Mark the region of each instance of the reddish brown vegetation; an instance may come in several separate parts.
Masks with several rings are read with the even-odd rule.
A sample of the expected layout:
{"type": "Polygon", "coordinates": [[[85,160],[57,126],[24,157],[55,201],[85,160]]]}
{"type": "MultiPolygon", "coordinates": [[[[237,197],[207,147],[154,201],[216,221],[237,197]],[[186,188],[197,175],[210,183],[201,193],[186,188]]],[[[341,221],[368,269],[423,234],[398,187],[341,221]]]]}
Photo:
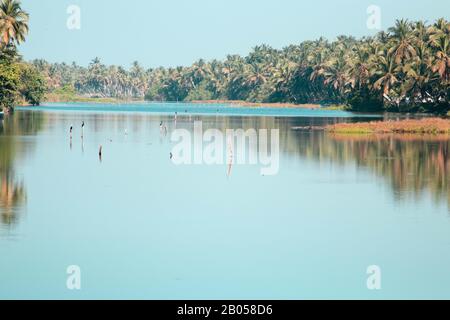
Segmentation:
{"type": "Polygon", "coordinates": [[[415,119],[411,120],[389,121],[379,121],[355,123],[343,123],[332,125],[327,127],[328,131],[336,133],[377,133],[375,134],[397,133],[432,134],[446,134],[450,133],[450,120],[438,118],[425,118],[419,120],[415,119]]]}

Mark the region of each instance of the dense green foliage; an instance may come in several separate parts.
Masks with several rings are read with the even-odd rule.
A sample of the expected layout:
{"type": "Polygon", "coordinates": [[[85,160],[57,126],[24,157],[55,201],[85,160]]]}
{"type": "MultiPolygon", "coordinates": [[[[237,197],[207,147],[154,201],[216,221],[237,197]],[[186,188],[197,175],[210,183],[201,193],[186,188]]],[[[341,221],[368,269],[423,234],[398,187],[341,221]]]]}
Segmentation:
{"type": "Polygon", "coordinates": [[[17,89],[19,86],[19,76],[20,78],[18,67],[17,65],[0,60],[0,105],[5,109],[13,107],[16,100],[17,93],[17,89]]]}
{"type": "Polygon", "coordinates": [[[148,84],[150,71],[143,69],[136,61],[129,71],[119,66],[110,66],[108,67],[101,63],[99,59],[95,58],[87,68],[79,66],[75,63],[70,64],[62,63],[51,64],[44,60],[34,60],[32,63],[45,78],[49,88],[49,93],[58,94],[63,87],[65,92],[75,92],[86,97],[117,98],[138,98],[142,99],[149,88],[148,84]]]}
{"type": "Polygon", "coordinates": [[[27,102],[33,105],[38,105],[43,98],[46,92],[46,84],[42,76],[34,66],[27,64],[21,64],[20,77],[20,81],[19,92],[27,102]]]}
{"type": "Polygon", "coordinates": [[[366,37],[358,40],[352,37],[340,36],[333,43],[322,38],[315,41],[307,41],[278,50],[265,45],[256,47],[248,56],[229,55],[224,61],[214,60],[210,62],[199,60],[189,67],[161,68],[144,70],[136,61],[129,72],[121,67],[103,65],[97,58],[86,68],[73,64],[50,64],[42,60],[33,61],[34,65],[45,75],[52,89],[67,86],[73,87],[80,94],[92,97],[141,98],[159,101],[181,101],[217,99],[222,100],[242,100],[253,102],[328,103],[346,104],[355,110],[431,111],[440,112],[448,111],[450,90],[450,23],[443,18],[430,25],[421,22],[397,21],[393,27],[372,37],[366,37]]]}
{"type": "Polygon", "coordinates": [[[34,105],[38,105],[42,99],[47,89],[45,81],[41,74],[33,65],[23,62],[16,49],[16,44],[23,42],[28,31],[28,14],[21,9],[19,0],[2,0],[0,3],[0,108],[10,112],[16,103],[26,102],[34,105]]]}
{"type": "Polygon", "coordinates": [[[13,45],[9,45],[8,48],[5,48],[0,51],[0,109],[11,110],[17,103],[28,103],[34,105],[38,105],[43,98],[47,90],[47,87],[44,79],[37,69],[33,65],[23,62],[18,55],[13,45]]]}

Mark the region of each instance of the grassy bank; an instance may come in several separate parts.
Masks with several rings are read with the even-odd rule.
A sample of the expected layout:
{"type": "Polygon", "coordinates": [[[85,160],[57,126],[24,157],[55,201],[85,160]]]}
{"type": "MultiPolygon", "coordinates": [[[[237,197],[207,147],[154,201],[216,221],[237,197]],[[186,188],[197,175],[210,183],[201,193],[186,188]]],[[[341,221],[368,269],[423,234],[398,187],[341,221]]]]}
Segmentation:
{"type": "Polygon", "coordinates": [[[332,104],[334,105],[330,105],[322,107],[323,110],[336,111],[351,111],[349,106],[341,104],[332,104]]]}
{"type": "Polygon", "coordinates": [[[83,96],[73,93],[63,93],[53,92],[51,93],[47,93],[44,98],[44,102],[67,102],[98,103],[114,103],[114,104],[118,103],[131,102],[131,100],[123,100],[114,98],[94,97],[89,97],[83,96]]]}
{"type": "Polygon", "coordinates": [[[398,133],[421,134],[450,134],[450,120],[438,118],[424,118],[426,119],[414,120],[386,121],[380,121],[356,123],[345,123],[337,124],[326,127],[326,130],[333,133],[348,134],[359,134],[364,133],[369,134],[378,133],[376,134],[398,133]]]}
{"type": "Polygon", "coordinates": [[[250,107],[260,107],[283,108],[298,108],[317,109],[322,107],[318,104],[303,104],[281,103],[259,103],[249,102],[238,100],[195,100],[190,103],[199,104],[226,104],[239,106],[250,107]]]}
{"type": "MultiPolygon", "coordinates": [[[[302,104],[280,103],[257,103],[234,100],[231,101],[227,100],[196,100],[185,103],[202,104],[223,104],[236,106],[249,107],[285,108],[294,108],[317,109],[321,108],[328,110],[344,110],[344,106],[335,106],[323,107],[318,104],[302,104]]],[[[46,94],[44,98],[44,102],[74,102],[97,103],[119,103],[140,102],[144,102],[144,100],[134,99],[136,100],[129,100],[113,98],[91,97],[82,96],[70,90],[59,90],[46,94]]],[[[155,103],[160,101],[154,101],[155,103]]]]}

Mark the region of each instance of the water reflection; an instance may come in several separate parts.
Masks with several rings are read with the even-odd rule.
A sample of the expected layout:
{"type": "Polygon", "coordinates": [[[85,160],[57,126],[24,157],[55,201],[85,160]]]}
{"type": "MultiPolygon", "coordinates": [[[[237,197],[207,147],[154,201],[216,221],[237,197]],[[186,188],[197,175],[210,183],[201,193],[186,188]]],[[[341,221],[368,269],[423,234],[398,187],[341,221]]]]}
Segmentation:
{"type": "MultiPolygon", "coordinates": [[[[136,114],[130,113],[85,113],[81,112],[67,113],[32,111],[20,111],[0,122],[0,202],[1,224],[11,226],[17,223],[26,206],[27,192],[27,182],[18,165],[28,160],[28,155],[34,156],[36,140],[28,137],[44,134],[61,140],[65,143],[61,149],[67,150],[67,138],[74,157],[79,152],[91,155],[91,146],[95,144],[95,152],[99,152],[97,161],[106,163],[110,161],[110,144],[117,141],[137,149],[133,155],[124,153],[120,159],[117,158],[118,165],[132,165],[136,159],[144,157],[146,152],[152,152],[154,143],[159,140],[160,145],[167,145],[163,155],[153,154],[149,157],[155,159],[160,156],[167,160],[171,134],[176,127],[193,131],[194,121],[202,120],[203,130],[214,128],[224,132],[228,129],[280,129],[280,170],[283,170],[283,163],[305,161],[343,166],[351,165],[370,170],[382,179],[390,188],[393,199],[403,201],[407,196],[418,200],[425,194],[431,194],[435,202],[441,202],[450,206],[449,181],[449,146],[450,140],[448,136],[374,136],[332,135],[319,131],[307,131],[295,130],[296,127],[319,126],[338,122],[368,120],[353,118],[298,118],[219,116],[178,115],[175,122],[175,115],[136,114]],[[81,126],[74,126],[73,139],[69,137],[69,126],[86,121],[86,132],[82,132],[81,126]],[[102,152],[98,148],[103,143],[105,153],[102,160],[102,152]]],[[[231,179],[239,173],[233,160],[228,159],[224,169],[224,177],[231,179]]],[[[357,188],[357,184],[344,186],[348,188],[357,188]]]]}
{"type": "Polygon", "coordinates": [[[0,200],[1,222],[6,225],[12,225],[17,222],[21,209],[24,204],[26,200],[26,194],[23,182],[19,181],[13,176],[11,177],[8,173],[4,174],[3,171],[0,175],[0,200]]]}
{"type": "MultiPolygon", "coordinates": [[[[221,121],[203,120],[204,130],[217,127],[217,123],[222,123],[221,131],[229,128],[258,129],[280,129],[280,158],[288,158],[293,161],[308,160],[314,163],[330,163],[334,165],[347,165],[354,164],[361,169],[370,169],[375,175],[384,179],[391,188],[391,193],[396,202],[412,198],[418,200],[425,194],[430,194],[436,203],[444,203],[450,208],[450,195],[449,180],[450,160],[449,156],[450,140],[449,135],[341,135],[331,134],[321,131],[307,131],[295,130],[296,127],[309,126],[321,126],[342,121],[359,121],[357,119],[319,118],[236,118],[230,117],[221,121]]],[[[231,174],[230,162],[227,162],[227,177],[231,174]]],[[[185,127],[189,129],[193,126],[185,123],[185,127]]]]}
{"type": "Polygon", "coordinates": [[[8,226],[12,226],[18,222],[19,218],[25,207],[27,195],[25,182],[20,178],[20,174],[16,169],[16,163],[23,156],[35,148],[29,141],[24,141],[21,137],[35,134],[42,128],[43,118],[41,114],[28,112],[23,113],[18,113],[0,120],[0,206],[1,224],[8,226]]]}
{"type": "MultiPolygon", "coordinates": [[[[280,129],[280,152],[282,158],[288,158],[294,161],[305,159],[315,163],[331,163],[335,165],[343,165],[356,164],[358,168],[370,169],[378,176],[384,179],[391,188],[392,195],[397,201],[410,197],[418,200],[426,193],[431,194],[435,202],[444,202],[450,207],[449,171],[450,167],[449,151],[450,145],[450,137],[446,135],[344,135],[329,134],[322,131],[307,131],[295,130],[295,128],[305,126],[321,126],[342,121],[358,121],[358,119],[326,118],[244,118],[236,118],[231,117],[218,121],[214,119],[203,119],[204,130],[217,127],[218,122],[222,124],[221,131],[230,128],[242,128],[246,130],[252,128],[258,129],[280,129]]],[[[227,176],[231,174],[231,166],[227,167],[227,176]]],[[[184,123],[184,127],[190,129],[193,125],[184,123]]]]}
{"type": "Polygon", "coordinates": [[[298,137],[300,144],[288,144],[289,151],[298,155],[316,162],[331,162],[335,164],[346,165],[352,162],[360,168],[367,168],[371,170],[378,176],[383,178],[391,186],[393,197],[397,200],[401,200],[408,196],[418,199],[425,193],[431,194],[436,202],[443,201],[450,205],[449,182],[449,171],[450,167],[449,154],[450,137],[446,135],[441,136],[399,135],[337,135],[320,132],[300,135],[298,137]]]}
{"type": "Polygon", "coordinates": [[[449,181],[449,171],[450,167],[449,156],[449,146],[450,140],[448,136],[429,136],[399,135],[377,136],[357,136],[333,135],[329,137],[318,138],[317,143],[323,146],[322,157],[328,157],[334,161],[355,161],[357,165],[367,167],[374,171],[377,175],[385,178],[393,188],[393,195],[397,200],[401,200],[405,194],[412,193],[415,198],[420,198],[424,192],[430,193],[436,202],[445,200],[450,206],[449,181]]]}

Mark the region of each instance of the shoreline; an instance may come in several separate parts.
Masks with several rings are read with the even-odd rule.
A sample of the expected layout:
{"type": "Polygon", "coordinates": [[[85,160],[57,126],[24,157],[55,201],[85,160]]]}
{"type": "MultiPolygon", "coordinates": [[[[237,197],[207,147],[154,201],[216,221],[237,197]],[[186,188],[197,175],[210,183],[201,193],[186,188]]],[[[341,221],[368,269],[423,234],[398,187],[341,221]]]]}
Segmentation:
{"type": "Polygon", "coordinates": [[[342,123],[326,126],[323,129],[328,132],[335,134],[343,134],[347,135],[356,134],[427,134],[435,135],[442,134],[446,135],[450,134],[450,119],[437,118],[432,118],[413,119],[395,120],[397,121],[387,120],[366,122],[348,123],[342,123]]]}
{"type": "Polygon", "coordinates": [[[118,104],[122,103],[126,104],[133,103],[169,103],[204,104],[223,104],[235,106],[250,107],[273,108],[292,108],[315,109],[325,109],[330,108],[330,110],[343,110],[344,106],[337,106],[335,105],[328,107],[323,106],[319,104],[304,104],[282,103],[265,103],[249,102],[238,100],[205,100],[183,101],[179,102],[173,101],[150,101],[142,99],[129,99],[107,98],[94,98],[78,96],[71,96],[70,98],[66,98],[53,95],[54,96],[48,97],[42,101],[42,104],[49,103],[105,103],[118,104]]]}
{"type": "Polygon", "coordinates": [[[323,106],[319,104],[304,104],[282,103],[265,103],[249,102],[238,100],[194,100],[185,103],[200,104],[227,104],[236,106],[251,107],[255,107],[278,108],[296,108],[315,109],[319,109],[323,106]]]}
{"type": "Polygon", "coordinates": [[[116,104],[123,103],[142,102],[146,102],[143,100],[122,100],[114,98],[92,98],[79,96],[68,99],[58,98],[48,99],[44,99],[41,103],[41,104],[50,103],[91,103],[96,104],[105,103],[116,104]]]}

